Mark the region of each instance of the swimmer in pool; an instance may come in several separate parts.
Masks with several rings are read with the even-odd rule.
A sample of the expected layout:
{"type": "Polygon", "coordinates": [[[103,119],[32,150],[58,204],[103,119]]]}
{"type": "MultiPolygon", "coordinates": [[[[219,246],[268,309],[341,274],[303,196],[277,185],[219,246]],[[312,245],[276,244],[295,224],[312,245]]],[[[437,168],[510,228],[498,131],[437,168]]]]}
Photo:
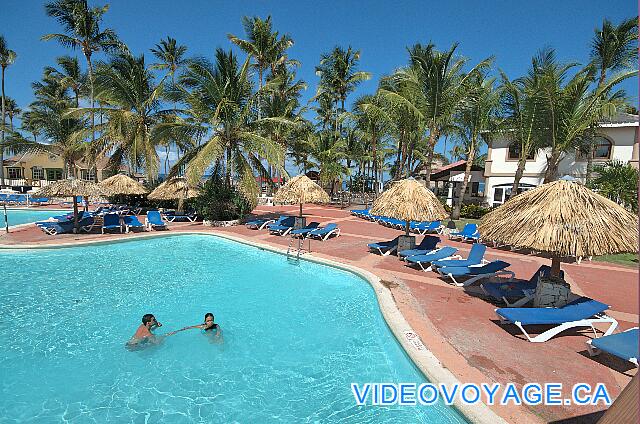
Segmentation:
{"type": "Polygon", "coordinates": [[[187,327],[185,327],[180,331],[184,330],[196,328],[202,329],[205,334],[210,334],[219,337],[221,334],[221,330],[219,325],[214,322],[214,315],[211,313],[206,313],[204,319],[204,324],[195,325],[187,327]]]}
{"type": "MultiPolygon", "coordinates": [[[[142,318],[142,324],[138,328],[135,333],[126,345],[132,346],[147,342],[156,343],[160,340],[150,331],[163,325],[157,321],[153,314],[145,314],[142,318]]],[[[163,337],[169,336],[176,333],[172,332],[164,335],[163,337]]]]}

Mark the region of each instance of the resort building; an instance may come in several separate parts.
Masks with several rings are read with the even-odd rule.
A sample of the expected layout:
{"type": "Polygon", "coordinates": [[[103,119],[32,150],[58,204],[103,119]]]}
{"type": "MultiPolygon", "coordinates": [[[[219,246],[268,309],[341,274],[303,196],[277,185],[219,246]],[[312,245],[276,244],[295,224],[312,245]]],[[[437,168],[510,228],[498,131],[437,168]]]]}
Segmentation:
{"type": "MultiPolygon", "coordinates": [[[[447,205],[453,206],[457,203],[464,179],[467,162],[462,160],[443,166],[431,173],[431,187],[437,197],[445,199],[447,205]]],[[[484,200],[484,169],[480,166],[473,164],[463,200],[463,204],[482,204],[484,200]]]]}
{"type": "MultiPolygon", "coordinates": [[[[613,119],[600,123],[597,132],[597,147],[594,152],[593,164],[596,165],[615,160],[638,167],[638,128],[639,124],[638,116],[624,113],[616,115],[613,119]]],[[[517,168],[519,153],[516,146],[511,143],[507,138],[497,138],[489,148],[484,170],[485,184],[485,203],[489,206],[498,206],[505,202],[511,194],[511,189],[517,168]]],[[[548,148],[540,150],[528,158],[520,184],[521,191],[525,191],[542,184],[547,166],[547,155],[551,152],[548,148]]],[[[568,175],[584,182],[586,176],[587,156],[575,151],[565,154],[560,163],[558,171],[560,176],[568,175]]]]}

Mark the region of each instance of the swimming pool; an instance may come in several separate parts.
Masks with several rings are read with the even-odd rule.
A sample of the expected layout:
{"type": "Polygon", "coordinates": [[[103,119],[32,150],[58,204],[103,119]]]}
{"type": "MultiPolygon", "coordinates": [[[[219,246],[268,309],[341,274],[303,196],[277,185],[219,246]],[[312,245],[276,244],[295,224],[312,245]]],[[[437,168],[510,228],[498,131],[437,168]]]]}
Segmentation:
{"type": "MultiPolygon", "coordinates": [[[[46,220],[50,217],[71,212],[70,210],[51,210],[15,209],[7,209],[7,214],[9,226],[10,226],[46,220]]],[[[0,227],[4,228],[5,223],[4,218],[4,211],[0,206],[0,227]]]]}
{"type": "Polygon", "coordinates": [[[0,251],[0,261],[4,274],[0,284],[0,410],[8,421],[147,422],[295,422],[326,421],[456,423],[466,421],[457,411],[444,405],[408,407],[356,407],[349,384],[371,382],[425,382],[423,375],[414,366],[386,326],[371,286],[359,277],[337,269],[304,261],[294,266],[280,255],[211,236],[186,235],[139,240],[107,245],[26,251],[0,251]],[[131,353],[123,345],[132,336],[143,314],[151,311],[163,325],[157,335],[203,321],[204,312],[213,312],[223,331],[222,342],[192,329],[167,338],[159,345],[131,353]]]}

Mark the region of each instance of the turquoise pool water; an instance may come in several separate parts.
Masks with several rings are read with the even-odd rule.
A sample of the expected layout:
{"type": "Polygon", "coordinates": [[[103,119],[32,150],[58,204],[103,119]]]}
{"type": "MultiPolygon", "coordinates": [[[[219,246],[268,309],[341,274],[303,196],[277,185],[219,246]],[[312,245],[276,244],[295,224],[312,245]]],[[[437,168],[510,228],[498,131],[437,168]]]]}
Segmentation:
{"type": "MultiPolygon", "coordinates": [[[[71,212],[72,211],[52,210],[19,209],[7,209],[7,214],[9,226],[22,224],[46,220],[50,217],[60,215],[71,212]]],[[[0,227],[4,228],[5,222],[4,210],[0,207],[0,227]]]]}
{"type": "Polygon", "coordinates": [[[407,407],[356,407],[349,383],[426,381],[402,350],[383,320],[372,288],[359,277],[337,269],[303,261],[293,266],[282,256],[215,237],[190,235],[159,238],[96,246],[30,251],[0,251],[0,389],[0,409],[3,422],[133,422],[137,423],[226,422],[254,423],[291,422],[457,423],[466,421],[454,409],[443,405],[407,407]],[[124,346],[139,324],[142,315],[150,311],[164,325],[155,333],[159,334],[202,322],[204,313],[212,311],[224,332],[221,341],[192,329],[164,339],[161,344],[138,351],[127,351],[124,346]]]}

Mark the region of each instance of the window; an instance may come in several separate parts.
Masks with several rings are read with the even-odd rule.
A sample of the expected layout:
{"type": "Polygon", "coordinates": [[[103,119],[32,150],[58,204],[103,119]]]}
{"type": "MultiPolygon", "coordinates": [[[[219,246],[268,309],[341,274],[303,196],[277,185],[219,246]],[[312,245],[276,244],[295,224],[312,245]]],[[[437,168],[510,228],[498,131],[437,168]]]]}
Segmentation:
{"type": "Polygon", "coordinates": [[[95,171],[94,169],[90,170],[85,169],[81,169],[80,176],[81,179],[87,181],[95,181],[95,171]]]}
{"type": "Polygon", "coordinates": [[[7,174],[9,179],[22,179],[23,177],[23,168],[19,167],[11,167],[7,168],[7,174]]]}
{"type": "MultiPolygon", "coordinates": [[[[508,159],[511,160],[518,160],[520,157],[521,150],[521,146],[517,143],[512,143],[509,145],[508,154],[508,159]]],[[[527,155],[527,160],[534,160],[535,156],[535,152],[530,152],[528,156],[527,155]]]]}
{"type": "Polygon", "coordinates": [[[49,181],[56,181],[62,179],[62,169],[58,169],[52,168],[54,169],[46,169],[46,179],[49,181]]]}
{"type": "Polygon", "coordinates": [[[44,178],[44,169],[41,167],[32,167],[32,179],[35,180],[43,180],[44,178]]]}
{"type": "Polygon", "coordinates": [[[478,196],[479,188],[479,182],[472,182],[471,185],[471,195],[476,197],[478,196]]]}
{"type": "MultiPolygon", "coordinates": [[[[611,158],[612,145],[611,141],[606,138],[602,136],[596,136],[593,140],[593,145],[594,149],[592,159],[601,159],[605,160],[611,158]]],[[[576,149],[576,160],[586,160],[589,154],[579,149],[576,149]]]]}

